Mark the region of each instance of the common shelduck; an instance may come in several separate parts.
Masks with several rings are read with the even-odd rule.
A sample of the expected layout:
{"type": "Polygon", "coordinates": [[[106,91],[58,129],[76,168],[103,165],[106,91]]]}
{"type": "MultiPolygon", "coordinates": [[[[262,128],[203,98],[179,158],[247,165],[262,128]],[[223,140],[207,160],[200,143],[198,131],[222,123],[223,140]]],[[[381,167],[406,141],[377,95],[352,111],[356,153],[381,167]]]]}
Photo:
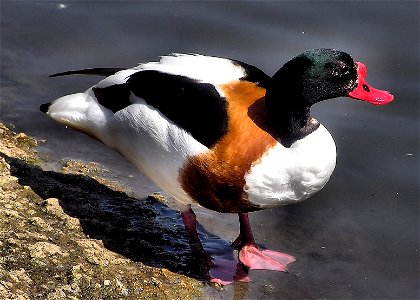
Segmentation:
{"type": "Polygon", "coordinates": [[[173,197],[179,205],[183,221],[188,232],[192,251],[201,258],[209,279],[216,282],[229,283],[226,279],[220,279],[213,271],[224,267],[224,262],[205,253],[196,230],[196,217],[190,205],[199,205],[218,212],[239,214],[240,230],[239,236],[232,244],[239,252],[239,264],[245,269],[265,269],[285,271],[287,265],[296,259],[292,256],[275,251],[259,249],[254,240],[247,212],[303,201],[321,189],[329,179],[336,165],[336,147],[332,137],[326,128],[310,115],[310,109],[313,104],[327,99],[346,96],[379,105],[392,101],[393,97],[389,92],[375,89],[366,83],[366,65],[354,61],[349,54],[333,49],[316,49],[303,52],[289,61],[271,77],[256,67],[236,60],[193,54],[175,54],[161,57],[160,61],[141,64],[131,69],[113,68],[99,68],[57,73],[52,77],[73,74],[103,75],[107,77],[84,92],[65,96],[41,106],[41,110],[58,122],[82,132],[98,140],[122,154],[157,185],[173,197]]]}

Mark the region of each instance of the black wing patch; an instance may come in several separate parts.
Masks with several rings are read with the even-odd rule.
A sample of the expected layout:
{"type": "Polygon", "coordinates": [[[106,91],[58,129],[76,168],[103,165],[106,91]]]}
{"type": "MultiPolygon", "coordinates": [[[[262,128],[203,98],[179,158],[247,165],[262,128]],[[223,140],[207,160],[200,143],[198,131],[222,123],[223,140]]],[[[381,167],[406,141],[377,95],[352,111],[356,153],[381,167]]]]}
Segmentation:
{"type": "Polygon", "coordinates": [[[109,109],[114,113],[122,109],[123,109],[131,104],[130,99],[130,95],[131,93],[126,84],[116,84],[107,87],[101,88],[93,87],[92,89],[97,100],[99,104],[109,109]]]}
{"type": "Polygon", "coordinates": [[[208,147],[213,145],[227,132],[228,120],[226,99],[220,96],[220,95],[212,84],[202,83],[184,76],[168,74],[153,70],[145,70],[132,74],[127,81],[128,88],[135,95],[143,99],[150,105],[155,107],[170,120],[188,132],[198,141],[208,147]]]}

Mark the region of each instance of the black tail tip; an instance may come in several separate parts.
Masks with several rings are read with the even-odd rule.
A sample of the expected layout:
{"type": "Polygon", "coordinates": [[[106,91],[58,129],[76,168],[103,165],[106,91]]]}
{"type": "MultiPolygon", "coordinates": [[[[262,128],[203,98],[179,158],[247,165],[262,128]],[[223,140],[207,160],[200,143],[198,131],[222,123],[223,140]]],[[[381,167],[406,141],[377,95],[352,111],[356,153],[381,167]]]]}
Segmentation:
{"type": "Polygon", "coordinates": [[[51,102],[47,103],[45,103],[40,105],[40,111],[44,113],[48,113],[47,112],[51,104],[51,102]]]}

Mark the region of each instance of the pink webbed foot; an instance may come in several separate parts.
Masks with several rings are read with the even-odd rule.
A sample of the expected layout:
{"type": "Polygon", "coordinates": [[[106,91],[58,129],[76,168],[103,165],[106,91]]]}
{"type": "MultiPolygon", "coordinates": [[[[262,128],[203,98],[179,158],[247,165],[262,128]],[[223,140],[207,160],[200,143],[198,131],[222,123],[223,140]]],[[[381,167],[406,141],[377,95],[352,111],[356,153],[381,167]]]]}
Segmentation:
{"type": "Polygon", "coordinates": [[[193,211],[190,209],[181,213],[185,227],[190,237],[190,242],[189,240],[190,247],[194,255],[198,260],[198,267],[201,276],[205,277],[208,281],[224,285],[230,284],[234,281],[239,281],[248,282],[249,280],[243,264],[217,256],[210,256],[204,249],[196,230],[196,217],[193,211]]]}
{"type": "Polygon", "coordinates": [[[244,245],[239,253],[239,259],[248,269],[270,270],[283,272],[287,272],[287,265],[297,260],[293,256],[286,254],[270,250],[261,250],[255,245],[244,245]]]}
{"type": "Polygon", "coordinates": [[[256,245],[252,233],[247,213],[239,213],[240,229],[240,233],[238,237],[232,244],[233,247],[239,250],[239,263],[235,261],[215,256],[211,257],[204,249],[196,230],[196,217],[193,211],[191,209],[181,212],[185,227],[190,237],[190,246],[193,253],[199,260],[199,265],[200,273],[211,282],[226,285],[236,281],[249,282],[248,274],[249,269],[274,270],[283,272],[287,271],[287,265],[296,260],[293,256],[270,250],[260,250],[256,245]]]}
{"type": "Polygon", "coordinates": [[[223,257],[217,256],[211,256],[208,252],[204,251],[199,251],[201,252],[193,251],[195,258],[196,256],[198,270],[200,275],[208,281],[214,283],[222,285],[228,285],[234,282],[234,281],[249,282],[249,279],[247,275],[247,269],[243,264],[231,259],[227,259],[223,257]]]}
{"type": "Polygon", "coordinates": [[[213,264],[210,268],[208,273],[209,277],[209,281],[213,283],[217,283],[221,285],[227,285],[233,283],[234,281],[249,282],[249,277],[248,279],[247,273],[242,264],[234,261],[219,257],[212,257],[213,264]]]}
{"type": "Polygon", "coordinates": [[[247,213],[239,213],[240,233],[237,239],[232,244],[233,247],[239,250],[239,261],[241,262],[249,269],[271,270],[283,272],[287,272],[287,265],[295,261],[295,257],[290,255],[270,250],[260,250],[255,243],[247,213]]]}

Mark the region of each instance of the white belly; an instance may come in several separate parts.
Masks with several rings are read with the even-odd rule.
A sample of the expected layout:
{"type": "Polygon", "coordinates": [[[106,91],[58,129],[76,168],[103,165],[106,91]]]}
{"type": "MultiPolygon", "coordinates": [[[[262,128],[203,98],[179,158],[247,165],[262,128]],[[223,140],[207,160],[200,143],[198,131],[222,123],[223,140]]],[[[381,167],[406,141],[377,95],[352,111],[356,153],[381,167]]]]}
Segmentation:
{"type": "Polygon", "coordinates": [[[178,181],[179,174],[179,170],[184,164],[186,159],[190,156],[196,155],[209,149],[195,140],[192,136],[169,121],[155,109],[141,100],[116,113],[109,125],[107,135],[114,137],[107,144],[118,151],[130,161],[156,184],[166,192],[172,195],[178,203],[180,209],[183,209],[182,205],[187,205],[192,203],[193,201],[183,189],[178,181]]]}
{"type": "Polygon", "coordinates": [[[246,182],[245,191],[247,192],[250,202],[263,208],[272,207],[278,205],[288,204],[304,200],[323,188],[329,179],[336,165],[336,149],[334,141],[331,135],[325,127],[321,125],[318,129],[304,138],[293,143],[290,148],[286,148],[279,143],[268,151],[260,160],[253,165],[245,177],[246,182]]]}

